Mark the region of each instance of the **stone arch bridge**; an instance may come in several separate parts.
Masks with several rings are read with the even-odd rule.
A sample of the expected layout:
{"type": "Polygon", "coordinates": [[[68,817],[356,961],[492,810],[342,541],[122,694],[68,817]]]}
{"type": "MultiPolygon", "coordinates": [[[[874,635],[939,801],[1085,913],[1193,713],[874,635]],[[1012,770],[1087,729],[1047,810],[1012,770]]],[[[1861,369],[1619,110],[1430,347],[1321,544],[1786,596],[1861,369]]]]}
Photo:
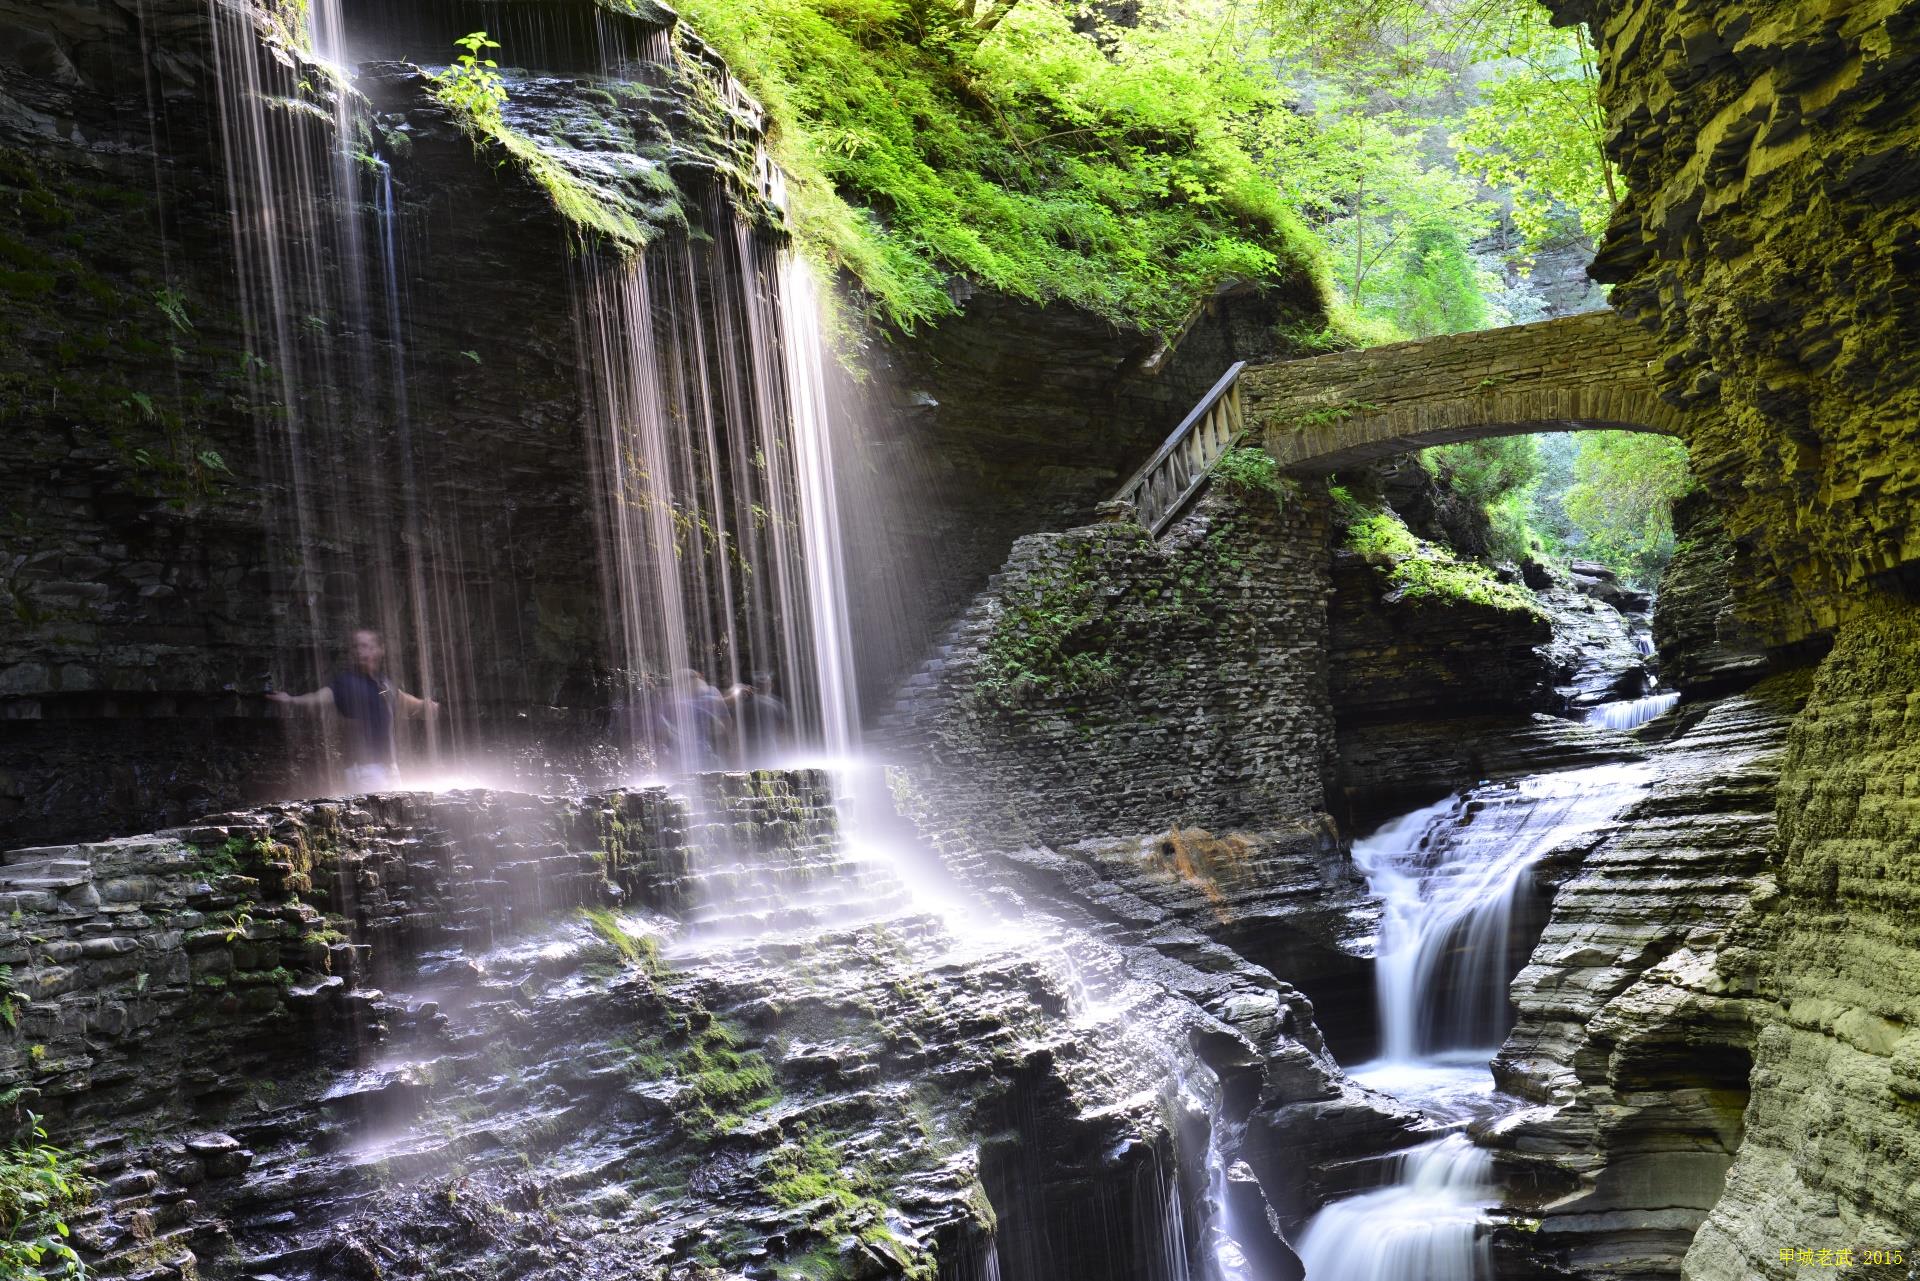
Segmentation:
{"type": "Polygon", "coordinates": [[[1268,450],[1285,470],[1321,474],[1438,444],[1495,436],[1586,429],[1632,430],[1685,437],[1686,412],[1656,396],[1648,365],[1659,353],[1652,335],[1609,310],[1522,325],[1249,367],[1241,373],[1238,389],[1244,425],[1262,436],[1268,450]]]}

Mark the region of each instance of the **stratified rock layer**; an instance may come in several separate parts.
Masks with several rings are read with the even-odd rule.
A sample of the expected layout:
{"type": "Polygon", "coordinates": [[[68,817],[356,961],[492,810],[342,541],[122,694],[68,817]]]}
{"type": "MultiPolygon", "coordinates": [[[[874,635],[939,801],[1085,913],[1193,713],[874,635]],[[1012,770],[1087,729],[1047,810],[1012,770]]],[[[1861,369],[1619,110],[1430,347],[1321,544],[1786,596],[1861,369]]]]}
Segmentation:
{"type": "Polygon", "coordinates": [[[1895,576],[1920,559],[1920,525],[1913,520],[1920,476],[1910,437],[1920,406],[1912,356],[1920,315],[1913,209],[1920,193],[1913,77],[1920,61],[1920,12],[1906,0],[1875,0],[1819,8],[1782,0],[1726,0],[1679,6],[1643,0],[1557,0],[1551,8],[1593,21],[1602,56],[1602,97],[1612,128],[1609,144],[1632,194],[1617,212],[1592,271],[1612,283],[1614,307],[1652,329],[1659,348],[1651,368],[1658,387],[1674,403],[1719,412],[1692,414],[1687,436],[1692,465],[1726,515],[1741,610],[1776,647],[1832,628],[1862,584],[1895,576]]]}
{"type": "Polygon", "coordinates": [[[908,681],[886,725],[890,742],[933,767],[934,776],[991,805],[966,811],[1032,843],[1070,844],[1090,837],[1160,832],[1181,824],[1220,830],[1297,820],[1322,811],[1334,750],[1326,683],[1327,520],[1323,504],[1267,491],[1235,495],[1216,485],[1158,541],[1129,520],[1022,539],[1002,572],[937,647],[936,656],[908,681]]]}
{"type": "Polygon", "coordinates": [[[1706,1281],[1787,1274],[1779,1248],[1911,1250],[1920,1228],[1913,1178],[1920,1161],[1920,981],[1920,821],[1913,784],[1920,765],[1920,608],[1881,596],[1865,600],[1841,630],[1789,739],[1779,796],[1778,897],[1770,903],[1755,967],[1762,998],[1746,1135],[1719,1201],[1687,1257],[1687,1276],[1706,1281]]]}
{"type": "Polygon", "coordinates": [[[1697,491],[1675,502],[1673,517],[1676,540],[1675,554],[1661,578],[1658,607],[1653,619],[1653,638],[1658,652],[1663,683],[1686,692],[1703,695],[1737,689],[1765,675],[1769,665],[1755,630],[1740,618],[1730,577],[1734,551],[1726,535],[1723,518],[1704,491],[1697,491]]]}
{"type": "Polygon", "coordinates": [[[1501,1128],[1493,1140],[1521,1180],[1538,1230],[1503,1238],[1502,1245],[1537,1262],[1543,1258],[1579,1277],[1672,1277],[1720,1187],[1741,1137],[1754,1025],[1757,920],[1777,894],[1766,870],[1774,839],[1773,796],[1788,725],[1806,693],[1806,678],[1791,676],[1715,706],[1682,735],[1647,754],[1657,781],[1559,889],[1540,941],[1511,988],[1518,1019],[1494,1067],[1503,1087],[1542,1103],[1501,1128]]]}
{"type": "Polygon", "coordinates": [[[1603,67],[1601,96],[1630,198],[1619,208],[1593,270],[1614,284],[1613,305],[1648,327],[1662,349],[1652,372],[1669,399],[1718,412],[1697,414],[1687,436],[1692,463],[1725,523],[1734,609],[1774,651],[1817,653],[1832,640],[1806,709],[1792,730],[1778,794],[1777,886],[1756,949],[1757,1032],[1745,1137],[1721,1196],[1686,1257],[1685,1275],[1706,1280],[1799,1275],[1828,1251],[1911,1247],[1920,1230],[1911,1172],[1920,1164],[1912,1069],[1920,948],[1912,906],[1920,843],[1910,792],[1920,728],[1914,717],[1916,614],[1909,594],[1920,562],[1920,463],[1912,428],[1920,418],[1919,335],[1920,197],[1920,7],[1903,0],[1812,6],[1780,0],[1716,0],[1683,6],[1647,0],[1551,0],[1562,17],[1592,19],[1603,67]]]}

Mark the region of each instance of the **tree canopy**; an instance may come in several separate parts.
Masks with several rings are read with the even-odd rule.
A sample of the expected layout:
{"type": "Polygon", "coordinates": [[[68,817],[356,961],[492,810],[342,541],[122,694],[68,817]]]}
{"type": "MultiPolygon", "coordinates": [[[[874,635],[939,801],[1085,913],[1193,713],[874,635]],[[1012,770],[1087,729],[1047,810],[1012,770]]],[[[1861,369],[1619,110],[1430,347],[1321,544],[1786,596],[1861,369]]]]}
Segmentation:
{"type": "Polygon", "coordinates": [[[1529,246],[1604,220],[1607,205],[1584,41],[1550,26],[1535,0],[1144,0],[1123,7],[1070,0],[685,0],[684,13],[772,110],[775,153],[794,178],[794,223],[809,251],[845,269],[863,286],[873,312],[905,328],[953,311],[949,280],[957,275],[1034,300],[1066,300],[1118,321],[1171,330],[1222,279],[1310,273],[1336,289],[1345,342],[1378,340],[1486,324],[1487,266],[1468,254],[1506,205],[1529,246]]]}

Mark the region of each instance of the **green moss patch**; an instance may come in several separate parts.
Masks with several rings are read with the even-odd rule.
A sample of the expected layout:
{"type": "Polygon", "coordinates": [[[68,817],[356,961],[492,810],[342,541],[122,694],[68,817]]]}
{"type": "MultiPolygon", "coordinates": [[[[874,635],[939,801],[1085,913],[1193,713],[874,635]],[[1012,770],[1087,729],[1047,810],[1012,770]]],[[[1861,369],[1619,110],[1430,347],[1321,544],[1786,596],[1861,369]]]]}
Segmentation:
{"type": "Polygon", "coordinates": [[[1496,609],[1543,615],[1542,609],[1527,589],[1501,581],[1490,568],[1456,557],[1451,551],[1416,537],[1392,511],[1381,511],[1360,516],[1347,526],[1344,545],[1384,572],[1391,591],[1400,599],[1417,603],[1468,603],[1496,609]]]}

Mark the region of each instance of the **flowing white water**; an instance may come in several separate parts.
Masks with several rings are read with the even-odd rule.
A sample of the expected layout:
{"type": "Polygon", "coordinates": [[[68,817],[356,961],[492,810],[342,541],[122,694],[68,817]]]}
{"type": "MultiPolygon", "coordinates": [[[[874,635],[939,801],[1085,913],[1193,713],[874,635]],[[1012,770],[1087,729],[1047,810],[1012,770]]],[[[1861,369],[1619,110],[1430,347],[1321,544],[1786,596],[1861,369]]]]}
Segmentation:
{"type": "Polygon", "coordinates": [[[1375,967],[1384,1060],[1397,1063],[1418,1062],[1440,1051],[1474,1049],[1490,1057],[1507,1029],[1507,985],[1515,968],[1514,912],[1529,869],[1546,853],[1606,825],[1648,780],[1647,767],[1629,763],[1542,775],[1449,798],[1395,821],[1353,847],[1353,860],[1384,905],[1375,967]]]}
{"type": "Polygon", "coordinates": [[[1491,1275],[1481,1222],[1498,1197],[1490,1157],[1458,1130],[1467,1122],[1502,1110],[1485,1067],[1510,1025],[1507,987],[1532,941],[1521,930],[1520,908],[1531,868],[1554,850],[1581,842],[1608,824],[1650,784],[1650,767],[1631,763],[1540,775],[1451,797],[1392,821],[1353,847],[1354,861],[1384,905],[1375,961],[1382,1055],[1350,1075],[1423,1111],[1445,1135],[1397,1157],[1391,1184],[1326,1206],[1310,1223],[1298,1245],[1309,1281],[1481,1281],[1491,1275]]]}
{"type": "Polygon", "coordinates": [[[1588,724],[1619,731],[1629,731],[1663,715],[1677,705],[1680,695],[1676,692],[1665,692],[1634,699],[1600,705],[1589,710],[1586,717],[1588,724]]]}
{"type": "Polygon", "coordinates": [[[584,369],[593,420],[593,475],[599,502],[598,537],[609,642],[628,734],[666,767],[692,770],[765,763],[772,752],[803,748],[844,758],[853,745],[856,721],[832,450],[836,424],[811,285],[792,257],[736,225],[737,235],[701,249],[686,242],[637,259],[585,259],[577,324],[591,358],[584,369]],[[721,695],[751,682],[781,702],[785,719],[776,743],[737,741],[721,695]]]}
{"type": "Polygon", "coordinates": [[[1473,1281],[1490,1276],[1487,1244],[1478,1227],[1491,1195],[1491,1156],[1457,1132],[1403,1153],[1397,1160],[1395,1181],[1389,1186],[1335,1203],[1316,1216],[1297,1249],[1310,1281],[1473,1281]]]}
{"type": "MultiPolygon", "coordinates": [[[[461,426],[425,418],[433,399],[409,394],[407,264],[403,179],[373,150],[380,131],[352,84],[355,55],[389,37],[419,39],[422,14],[363,11],[349,30],[339,0],[313,0],[298,31],[231,0],[207,0],[214,20],[222,132],[253,389],[278,573],[266,607],[279,622],[278,682],[307,690],[326,682],[352,629],[372,626],[387,638],[387,673],[400,688],[443,702],[443,716],[414,731],[425,750],[402,755],[407,785],[445,776],[512,782],[515,764],[480,752],[481,726],[509,724],[554,693],[524,688],[526,596],[540,585],[509,577],[515,496],[505,494],[499,518],[441,498],[470,490],[475,461],[458,454],[461,426]]],[[[846,757],[858,727],[834,452],[849,417],[835,404],[835,371],[822,343],[813,280],[791,254],[716,198],[705,211],[705,232],[666,238],[638,258],[582,245],[573,272],[606,643],[571,660],[613,708],[614,742],[651,771],[758,765],[801,749],[846,757]],[[725,694],[756,685],[764,714],[751,734],[725,694]]],[[[535,15],[515,30],[518,57],[577,62],[585,73],[656,80],[632,65],[678,57],[666,31],[637,37],[634,22],[550,23],[535,15]]],[[[762,194],[778,200],[779,171],[760,157],[762,194]]],[[[324,716],[291,721],[300,733],[338,730],[324,716]]],[[[727,102],[738,120],[758,115],[737,88],[727,102]]]]}

